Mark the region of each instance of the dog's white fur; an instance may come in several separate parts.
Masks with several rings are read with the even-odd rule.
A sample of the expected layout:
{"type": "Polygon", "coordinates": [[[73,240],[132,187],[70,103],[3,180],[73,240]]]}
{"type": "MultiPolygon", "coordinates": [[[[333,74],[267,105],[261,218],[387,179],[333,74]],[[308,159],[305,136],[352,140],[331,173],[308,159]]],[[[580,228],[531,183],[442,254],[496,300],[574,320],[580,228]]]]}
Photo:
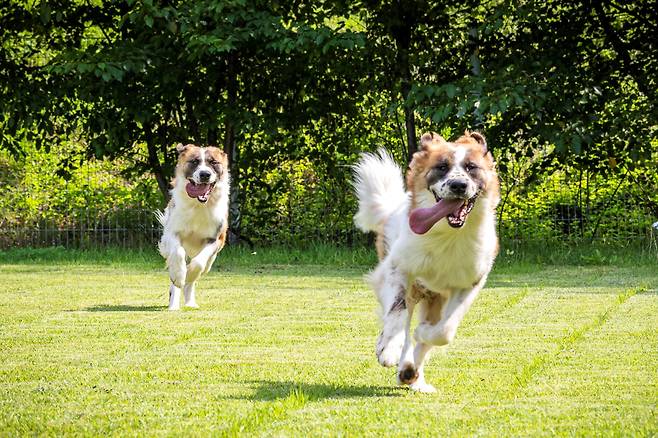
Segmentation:
{"type": "Polygon", "coordinates": [[[227,227],[228,208],[230,180],[228,166],[224,166],[224,170],[220,176],[206,163],[205,148],[188,145],[200,150],[201,162],[190,178],[200,184],[200,173],[204,171],[212,173],[208,183],[215,183],[214,188],[206,202],[202,203],[187,195],[185,187],[189,180],[183,175],[182,167],[185,154],[181,153],[169,204],[163,213],[156,211],[156,215],[163,228],[163,233],[158,246],[160,254],[165,258],[171,282],[169,293],[169,310],[180,310],[180,292],[183,287],[186,307],[197,308],[195,293],[196,282],[201,275],[209,271],[224,243],[227,227]]]}
{"type": "MultiPolygon", "coordinates": [[[[364,154],[354,168],[354,185],[360,207],[355,217],[355,223],[362,231],[375,231],[378,235],[378,248],[380,263],[368,277],[380,303],[383,327],[377,343],[377,356],[383,366],[398,366],[398,383],[410,384],[411,389],[423,392],[434,392],[435,388],[425,381],[423,367],[427,354],[433,346],[441,346],[452,342],[459,324],[484,284],[497,252],[494,209],[497,203],[497,176],[491,196],[479,196],[463,227],[458,229],[450,227],[445,218],[436,223],[427,234],[415,234],[409,227],[409,215],[412,208],[433,206],[437,201],[427,185],[423,191],[410,186],[407,192],[403,183],[401,169],[383,149],[377,154],[364,154]],[[414,334],[416,346],[412,348],[410,325],[415,306],[419,312],[419,323],[414,334]]],[[[460,164],[466,158],[462,146],[442,140],[446,151],[452,151],[455,160],[460,164]]],[[[408,183],[425,175],[414,175],[413,162],[408,177],[408,183]]],[[[464,172],[464,166],[455,166],[450,172],[464,172]]],[[[467,188],[474,193],[478,188],[474,185],[467,188]]]]}

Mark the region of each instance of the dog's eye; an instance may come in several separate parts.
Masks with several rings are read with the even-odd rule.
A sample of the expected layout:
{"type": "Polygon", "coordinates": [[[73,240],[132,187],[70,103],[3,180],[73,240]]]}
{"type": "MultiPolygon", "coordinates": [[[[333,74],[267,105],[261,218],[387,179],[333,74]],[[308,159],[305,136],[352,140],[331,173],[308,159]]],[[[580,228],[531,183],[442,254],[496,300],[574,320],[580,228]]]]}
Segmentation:
{"type": "Polygon", "coordinates": [[[467,163],[465,167],[466,171],[470,172],[478,169],[478,166],[473,163],[467,163]]]}
{"type": "Polygon", "coordinates": [[[215,165],[219,163],[217,160],[212,159],[208,162],[210,163],[208,164],[215,165]]]}
{"type": "Polygon", "coordinates": [[[188,162],[193,165],[198,165],[200,162],[200,160],[198,159],[193,159],[188,162]]]}
{"type": "Polygon", "coordinates": [[[436,167],[437,171],[444,172],[448,170],[448,165],[446,163],[442,163],[438,165],[436,167]]]}

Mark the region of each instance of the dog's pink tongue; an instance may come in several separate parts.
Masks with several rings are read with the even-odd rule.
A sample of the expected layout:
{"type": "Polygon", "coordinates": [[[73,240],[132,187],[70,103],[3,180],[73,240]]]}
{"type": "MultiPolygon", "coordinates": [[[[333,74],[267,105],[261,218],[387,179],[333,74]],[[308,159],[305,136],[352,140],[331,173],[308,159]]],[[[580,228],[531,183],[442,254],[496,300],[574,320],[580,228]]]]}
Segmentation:
{"type": "Polygon", "coordinates": [[[412,210],[409,219],[409,225],[413,232],[417,234],[424,234],[431,229],[434,224],[447,215],[457,210],[463,205],[464,201],[460,199],[456,199],[448,200],[442,199],[433,206],[428,208],[419,208],[412,210]]]}
{"type": "Polygon", "coordinates": [[[209,184],[193,184],[192,182],[188,182],[186,186],[186,191],[188,195],[193,198],[197,198],[204,195],[208,192],[209,188],[209,184]]]}

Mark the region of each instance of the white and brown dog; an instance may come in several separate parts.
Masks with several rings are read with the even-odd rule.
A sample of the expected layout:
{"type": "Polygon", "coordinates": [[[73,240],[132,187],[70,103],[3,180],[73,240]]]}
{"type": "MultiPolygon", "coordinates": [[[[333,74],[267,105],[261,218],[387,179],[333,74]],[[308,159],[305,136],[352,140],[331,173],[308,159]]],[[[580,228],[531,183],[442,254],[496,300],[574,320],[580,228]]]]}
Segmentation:
{"type": "Polygon", "coordinates": [[[401,170],[383,149],[377,154],[364,154],[354,168],[354,185],[360,206],[354,221],[361,230],[377,232],[378,266],[368,277],[381,305],[383,327],[377,342],[376,352],[379,362],[385,366],[398,365],[398,383],[410,385],[413,389],[424,392],[434,392],[435,388],[424,381],[423,366],[427,354],[433,346],[445,345],[451,342],[462,319],[483,286],[492,267],[498,248],[495,226],[495,208],[499,201],[499,184],[492,155],[488,152],[485,138],[477,132],[468,132],[454,142],[448,142],[435,133],[423,134],[419,151],[415,153],[409,167],[405,191],[401,170]],[[420,321],[414,332],[416,344],[413,349],[410,328],[413,310],[417,308],[420,321]]]}
{"type": "Polygon", "coordinates": [[[184,288],[185,306],[196,308],[195,285],[201,274],[209,271],[218,253],[224,247],[228,224],[229,176],[227,154],[215,147],[200,147],[190,144],[186,145],[178,144],[177,151],[179,155],[170,201],[164,212],[156,214],[163,227],[163,234],[158,246],[160,253],[166,260],[171,282],[169,293],[169,310],[176,310],[180,309],[180,289],[184,288]]]}

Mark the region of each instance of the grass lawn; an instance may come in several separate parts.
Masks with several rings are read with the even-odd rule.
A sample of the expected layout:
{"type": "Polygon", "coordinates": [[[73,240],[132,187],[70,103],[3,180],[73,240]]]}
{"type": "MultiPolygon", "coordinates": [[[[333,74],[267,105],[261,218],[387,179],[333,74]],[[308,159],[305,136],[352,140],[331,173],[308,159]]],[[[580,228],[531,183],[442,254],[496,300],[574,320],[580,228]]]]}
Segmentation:
{"type": "Polygon", "coordinates": [[[395,370],[379,367],[373,351],[378,328],[374,296],[361,277],[373,264],[372,254],[339,252],[327,258],[272,252],[254,255],[229,249],[218,258],[214,271],[201,280],[198,290],[199,310],[166,311],[168,278],[161,261],[153,255],[119,253],[87,254],[52,251],[0,253],[0,436],[33,435],[346,435],[517,436],[522,435],[655,436],[658,432],[658,265],[654,259],[639,263],[601,263],[541,264],[503,261],[497,265],[487,285],[465,319],[452,346],[435,353],[426,368],[427,381],[437,386],[438,394],[417,394],[395,386],[395,370]]]}

